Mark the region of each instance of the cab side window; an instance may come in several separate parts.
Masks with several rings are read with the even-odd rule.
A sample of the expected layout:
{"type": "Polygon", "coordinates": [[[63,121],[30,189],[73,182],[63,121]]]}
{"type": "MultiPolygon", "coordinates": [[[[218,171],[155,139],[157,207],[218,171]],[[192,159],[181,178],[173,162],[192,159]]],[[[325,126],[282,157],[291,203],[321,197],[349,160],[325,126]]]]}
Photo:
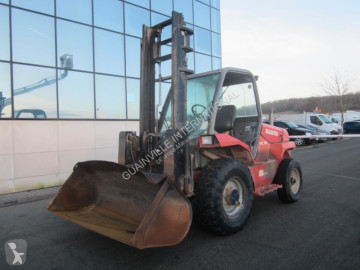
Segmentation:
{"type": "Polygon", "coordinates": [[[258,116],[258,111],[257,111],[255,95],[253,85],[250,81],[242,83],[231,85],[224,87],[223,86],[223,90],[220,101],[220,105],[235,105],[236,109],[236,117],[249,117],[258,116]]]}
{"type": "Polygon", "coordinates": [[[310,116],[310,122],[313,124],[317,125],[321,125],[322,124],[320,120],[319,120],[317,116],[310,116]]]}

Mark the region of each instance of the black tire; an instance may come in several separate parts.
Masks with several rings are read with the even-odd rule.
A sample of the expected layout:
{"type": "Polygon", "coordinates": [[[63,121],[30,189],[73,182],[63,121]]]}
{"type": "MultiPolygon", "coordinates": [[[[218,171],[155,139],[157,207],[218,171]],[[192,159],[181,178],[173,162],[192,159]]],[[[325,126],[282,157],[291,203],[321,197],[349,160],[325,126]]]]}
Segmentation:
{"type": "Polygon", "coordinates": [[[310,145],[313,144],[314,140],[306,139],[305,138],[305,143],[306,145],[310,145]]]}
{"type": "Polygon", "coordinates": [[[274,182],[283,186],[279,190],[278,188],[277,193],[280,200],[285,203],[291,203],[295,202],[300,199],[302,189],[303,181],[301,168],[299,163],[292,159],[284,159],[281,163],[278,169],[274,182]]]}
{"type": "Polygon", "coordinates": [[[303,146],[305,142],[303,138],[296,138],[295,141],[296,146],[303,146]]]}
{"type": "Polygon", "coordinates": [[[204,228],[220,235],[229,235],[235,233],[243,228],[249,218],[254,199],[253,190],[253,183],[251,175],[246,165],[237,160],[221,158],[212,161],[202,170],[199,178],[196,182],[194,188],[195,194],[193,202],[195,217],[204,228]],[[225,186],[227,187],[225,191],[225,186]]]}

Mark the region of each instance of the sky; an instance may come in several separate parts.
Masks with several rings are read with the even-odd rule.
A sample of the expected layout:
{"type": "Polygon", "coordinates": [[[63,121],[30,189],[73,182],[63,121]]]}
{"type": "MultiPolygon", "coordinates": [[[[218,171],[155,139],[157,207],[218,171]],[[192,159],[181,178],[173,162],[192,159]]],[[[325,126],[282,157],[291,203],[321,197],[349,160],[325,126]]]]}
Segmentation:
{"type": "Polygon", "coordinates": [[[360,91],[360,1],[356,0],[266,0],[221,0],[222,67],[232,66],[246,69],[259,76],[258,85],[260,97],[262,103],[275,100],[300,97],[319,96],[326,95],[321,87],[322,83],[329,81],[335,72],[340,73],[343,78],[348,78],[352,87],[352,92],[360,91]]]}

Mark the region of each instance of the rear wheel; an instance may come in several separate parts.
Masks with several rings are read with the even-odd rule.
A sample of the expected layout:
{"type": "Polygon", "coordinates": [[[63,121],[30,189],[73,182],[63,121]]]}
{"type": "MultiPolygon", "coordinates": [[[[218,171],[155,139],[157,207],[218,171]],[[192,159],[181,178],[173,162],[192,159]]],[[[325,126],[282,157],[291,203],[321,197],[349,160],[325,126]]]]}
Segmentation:
{"type": "Polygon", "coordinates": [[[193,201],[195,216],[199,222],[207,229],[215,233],[222,235],[228,235],[241,230],[246,223],[250,214],[254,198],[252,178],[248,169],[244,164],[237,160],[221,158],[210,162],[202,171],[198,180],[195,184],[195,197],[193,201]]]}
{"type": "Polygon", "coordinates": [[[299,200],[301,194],[302,188],[302,173],[300,165],[298,162],[292,159],[284,159],[280,165],[274,182],[283,186],[279,190],[278,188],[277,192],[279,199],[283,202],[287,203],[291,203],[299,200]]]}

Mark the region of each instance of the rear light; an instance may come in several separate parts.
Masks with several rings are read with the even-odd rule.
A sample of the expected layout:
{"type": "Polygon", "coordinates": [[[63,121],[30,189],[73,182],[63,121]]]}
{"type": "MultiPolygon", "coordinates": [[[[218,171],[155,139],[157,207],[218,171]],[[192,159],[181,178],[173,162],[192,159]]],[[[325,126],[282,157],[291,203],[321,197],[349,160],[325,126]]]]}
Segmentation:
{"type": "Polygon", "coordinates": [[[201,144],[204,145],[213,145],[214,143],[214,141],[213,136],[209,135],[211,136],[207,135],[209,136],[201,136],[201,144]]]}
{"type": "Polygon", "coordinates": [[[199,141],[200,147],[208,147],[212,148],[213,147],[217,147],[219,146],[219,142],[216,136],[214,135],[201,135],[203,136],[199,136],[199,141]]]}

